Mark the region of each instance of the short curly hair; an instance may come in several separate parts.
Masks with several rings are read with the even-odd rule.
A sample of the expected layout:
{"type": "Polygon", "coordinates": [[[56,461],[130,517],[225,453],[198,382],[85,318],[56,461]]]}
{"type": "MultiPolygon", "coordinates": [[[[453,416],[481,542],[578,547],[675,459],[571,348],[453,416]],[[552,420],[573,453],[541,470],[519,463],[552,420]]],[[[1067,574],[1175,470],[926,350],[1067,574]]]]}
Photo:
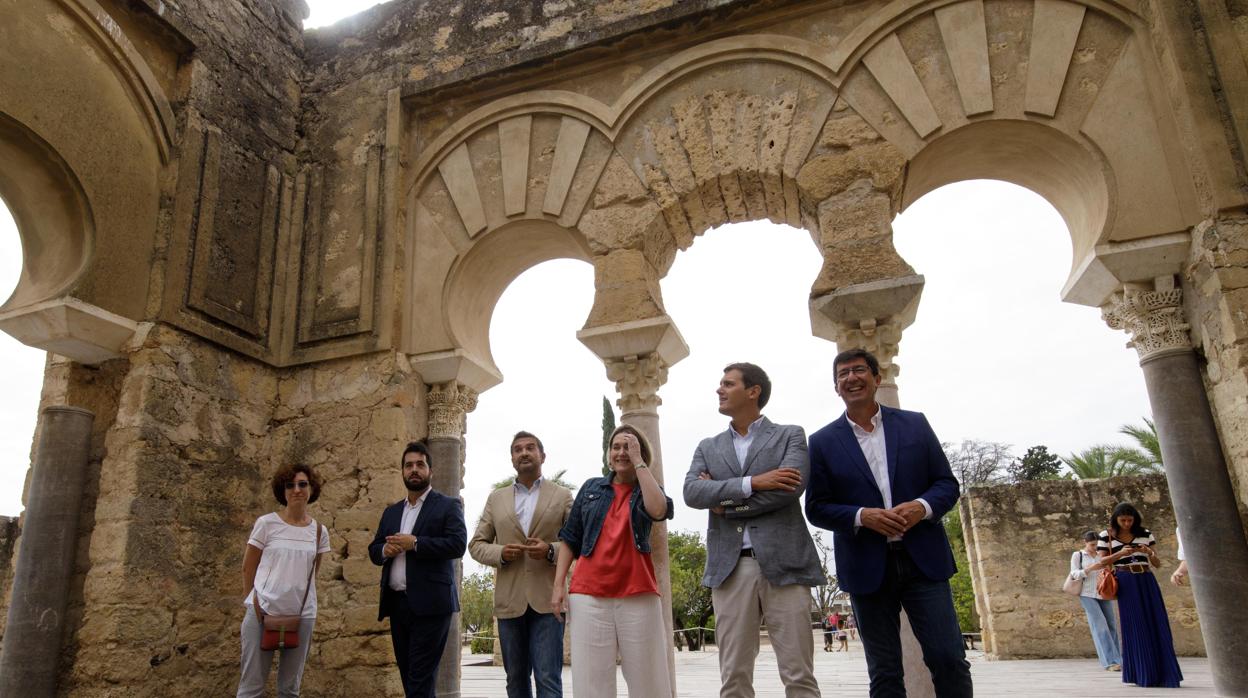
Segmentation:
{"type": "Polygon", "coordinates": [[[272,491],[276,501],[285,506],[287,502],[285,492],[287,482],[293,482],[298,472],[306,475],[310,483],[311,493],[308,499],[308,503],[314,503],[319,497],[323,481],[311,466],[304,464],[292,464],[280,468],[273,476],[271,483],[272,491]]]}

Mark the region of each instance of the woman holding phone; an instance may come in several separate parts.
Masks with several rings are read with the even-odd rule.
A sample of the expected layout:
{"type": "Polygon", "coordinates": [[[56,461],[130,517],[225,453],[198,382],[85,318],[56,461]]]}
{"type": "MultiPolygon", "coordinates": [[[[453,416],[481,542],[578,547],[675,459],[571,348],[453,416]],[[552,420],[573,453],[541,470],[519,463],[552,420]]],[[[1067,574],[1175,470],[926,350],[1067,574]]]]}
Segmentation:
{"type": "Polygon", "coordinates": [[[1115,507],[1106,530],[1100,533],[1096,548],[1101,562],[1097,566],[1111,565],[1117,582],[1120,623],[1122,634],[1122,678],[1124,683],[1134,683],[1142,687],[1161,687],[1178,688],[1183,677],[1175,653],[1167,614],[1160,590],[1152,571],[1160,563],[1154,548],[1155,539],[1149,530],[1144,527],[1140,513],[1132,504],[1124,502],[1115,507]]]}

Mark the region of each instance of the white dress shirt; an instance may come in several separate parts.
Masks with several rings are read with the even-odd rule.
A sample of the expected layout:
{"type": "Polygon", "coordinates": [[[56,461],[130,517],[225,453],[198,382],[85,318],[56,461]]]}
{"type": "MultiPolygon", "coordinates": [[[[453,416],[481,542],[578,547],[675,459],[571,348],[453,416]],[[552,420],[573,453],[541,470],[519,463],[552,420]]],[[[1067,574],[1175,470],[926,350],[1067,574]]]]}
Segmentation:
{"type": "MultiPolygon", "coordinates": [[[[424,502],[431,488],[427,488],[413,505],[410,500],[406,501],[398,533],[410,534],[414,527],[424,502]]],[[[406,550],[394,557],[390,568],[389,581],[390,588],[395,591],[406,591],[406,569],[405,562],[406,550]]]]}
{"type": "MultiPolygon", "coordinates": [[[[764,418],[761,416],[747,427],[747,432],[744,436],[740,435],[730,423],[729,429],[732,439],[734,450],[740,467],[744,470],[748,453],[753,441],[756,429],[764,418]]],[[[743,499],[748,498],[752,495],[752,485],[750,476],[743,476],[741,480],[742,493],[743,499]]],[[[744,527],[742,549],[753,548],[749,536],[748,527],[744,527]]]]}
{"type": "Polygon", "coordinates": [[[543,478],[539,477],[534,482],[532,486],[527,488],[517,480],[513,485],[514,495],[514,510],[522,531],[528,537],[543,478]]]}
{"type": "MultiPolygon", "coordinates": [[[[847,417],[862,452],[874,477],[882,496],[884,509],[891,509],[894,505],[892,498],[891,485],[887,463],[887,453],[884,429],[882,419],[882,411],[877,403],[875,412],[871,419],[872,430],[868,431],[847,417]]],[[[930,518],[933,514],[930,506],[923,498],[916,498],[925,510],[925,518],[930,518]]],[[[856,512],[854,525],[856,529],[861,527],[862,506],[856,512]]],[[[891,542],[901,541],[901,536],[892,536],[887,539],[891,542]]]]}

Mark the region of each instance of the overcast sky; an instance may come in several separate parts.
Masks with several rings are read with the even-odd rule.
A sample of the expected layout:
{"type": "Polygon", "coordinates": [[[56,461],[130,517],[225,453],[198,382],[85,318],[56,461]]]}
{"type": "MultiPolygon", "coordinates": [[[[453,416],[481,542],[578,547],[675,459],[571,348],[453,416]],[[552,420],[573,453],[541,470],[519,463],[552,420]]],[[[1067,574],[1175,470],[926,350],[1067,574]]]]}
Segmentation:
{"type": "MultiPolygon", "coordinates": [[[[982,439],[1012,444],[1018,454],[1039,443],[1063,455],[1103,442],[1125,442],[1116,429],[1150,414],[1136,354],[1125,347],[1126,335],[1107,328],[1096,309],[1062,303],[1058,295],[1071,267],[1070,236],[1054,208],[1030,191],[1000,182],[978,181],[952,185],[928,194],[894,221],[897,251],[927,280],[917,318],[901,341],[899,391],[903,407],[925,412],[942,440],[982,439]]],[[[750,360],[768,370],[775,389],[765,414],[775,422],[799,424],[811,432],[839,416],[844,408],[833,390],[831,362],[836,346],[811,335],[807,299],[821,260],[807,232],[766,223],[749,223],[711,230],[678,256],[662,287],[667,310],[691,347],[691,355],[671,369],[659,411],[666,478],[678,508],[673,530],[704,530],[705,514],[682,506],[679,485],[698,440],[727,428],[727,420],[716,412],[715,389],[725,363],[750,360]]],[[[512,474],[507,450],[511,435],[520,428],[537,433],[547,445],[547,474],[567,469],[566,479],[578,484],[600,471],[601,399],[616,396],[600,361],[574,338],[593,302],[593,269],[584,262],[556,259],[528,270],[507,289],[495,310],[491,327],[492,351],[506,381],[484,394],[468,422],[465,505],[472,526],[493,483],[512,474]]],[[[45,355],[0,333],[0,359],[6,386],[0,393],[0,515],[19,512],[45,355]]],[[[0,204],[0,297],[8,297],[20,271],[20,245],[14,224],[0,204]]],[[[312,24],[337,19],[314,0],[312,24]]]]}

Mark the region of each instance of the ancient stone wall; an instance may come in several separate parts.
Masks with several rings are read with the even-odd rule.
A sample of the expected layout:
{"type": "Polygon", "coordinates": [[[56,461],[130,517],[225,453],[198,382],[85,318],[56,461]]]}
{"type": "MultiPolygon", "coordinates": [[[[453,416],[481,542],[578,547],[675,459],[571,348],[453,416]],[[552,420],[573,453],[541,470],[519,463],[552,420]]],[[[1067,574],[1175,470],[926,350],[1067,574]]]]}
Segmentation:
{"type": "Polygon", "coordinates": [[[974,588],[987,652],[996,659],[1095,657],[1095,650],[1080,602],[1062,592],[1061,584],[1069,568],[1071,554],[1080,548],[1083,531],[1104,529],[1115,504],[1130,501],[1140,510],[1146,526],[1154,533],[1162,566],[1156,573],[1167,609],[1176,650],[1180,655],[1204,655],[1204,646],[1191,589],[1172,586],[1167,579],[1177,565],[1174,515],[1164,475],[1084,481],[1061,480],[972,488],[961,503],[974,588]]]}
{"type": "Polygon", "coordinates": [[[1205,376],[1211,404],[1219,423],[1219,433],[1242,516],[1248,526],[1248,424],[1243,411],[1244,395],[1248,393],[1248,319],[1242,309],[1248,304],[1248,218],[1241,216],[1223,216],[1199,226],[1193,231],[1192,250],[1185,280],[1192,292],[1185,293],[1188,317],[1192,318],[1193,335],[1206,361],[1205,376]]]}
{"type": "Polygon", "coordinates": [[[424,384],[400,355],[387,354],[296,369],[273,369],[163,325],[153,325],[128,357],[95,370],[70,363],[51,365],[45,385],[45,404],[77,404],[97,412],[91,471],[83,506],[80,552],[71,599],[62,690],[72,694],[178,696],[222,695],[233,691],[237,677],[237,627],[243,613],[241,563],[247,534],[256,517],[277,509],[267,482],[276,468],[288,462],[309,462],[327,482],[311,514],[330,529],[333,552],[324,560],[318,579],[321,609],[304,687],[309,696],[398,695],[395,672],[380,670],[390,662],[386,625],[375,622],[377,569],[367,560],[367,546],[383,507],[402,496],[397,464],[404,442],[424,436],[424,384]]]}

